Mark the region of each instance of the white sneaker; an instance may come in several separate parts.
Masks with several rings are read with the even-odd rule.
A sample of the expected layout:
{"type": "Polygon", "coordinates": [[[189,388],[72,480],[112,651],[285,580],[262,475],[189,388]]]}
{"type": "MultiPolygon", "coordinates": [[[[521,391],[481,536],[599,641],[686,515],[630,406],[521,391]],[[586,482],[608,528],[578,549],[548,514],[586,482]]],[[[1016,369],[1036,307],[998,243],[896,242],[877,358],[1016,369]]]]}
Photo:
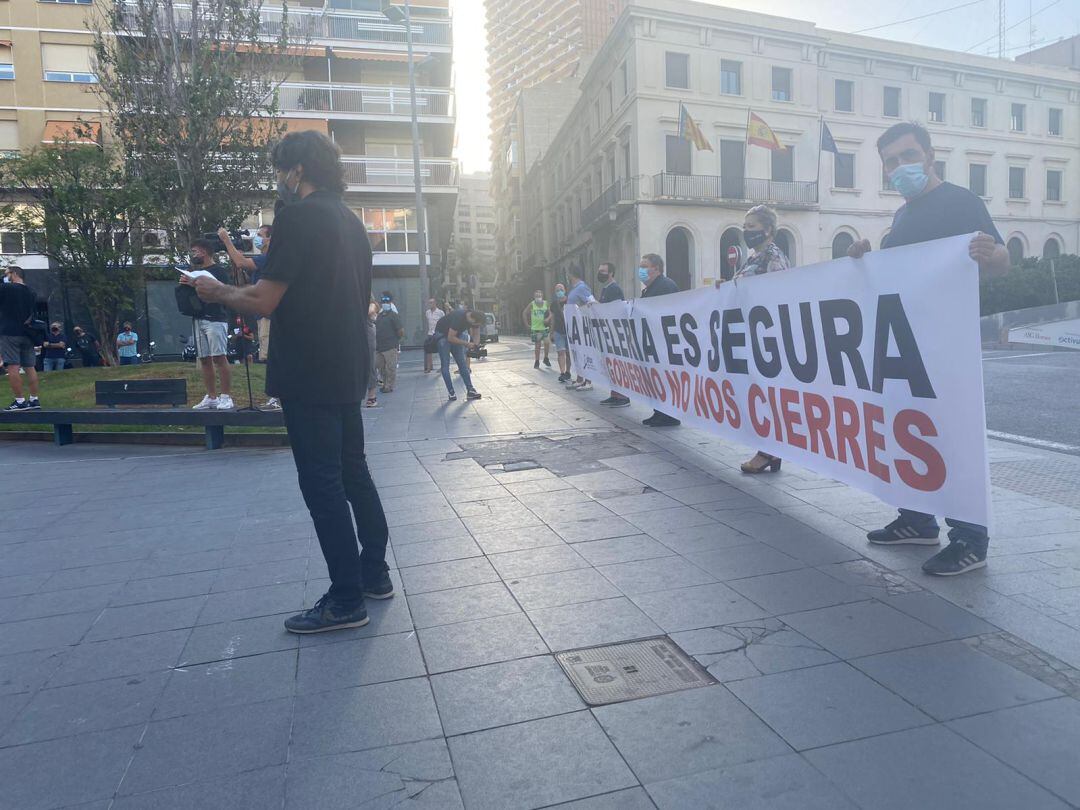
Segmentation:
{"type": "Polygon", "coordinates": [[[594,389],[590,381],[586,381],[575,387],[575,391],[590,391],[594,389]]]}
{"type": "Polygon", "coordinates": [[[203,399],[192,408],[195,410],[217,409],[220,401],[216,398],[210,398],[209,395],[204,395],[203,399]]]}
{"type": "Polygon", "coordinates": [[[270,397],[267,401],[262,407],[263,409],[268,410],[282,410],[282,407],[278,398],[274,397],[270,397]]]}
{"type": "Polygon", "coordinates": [[[228,410],[236,407],[234,402],[230,395],[223,394],[218,397],[216,409],[228,410]]]}

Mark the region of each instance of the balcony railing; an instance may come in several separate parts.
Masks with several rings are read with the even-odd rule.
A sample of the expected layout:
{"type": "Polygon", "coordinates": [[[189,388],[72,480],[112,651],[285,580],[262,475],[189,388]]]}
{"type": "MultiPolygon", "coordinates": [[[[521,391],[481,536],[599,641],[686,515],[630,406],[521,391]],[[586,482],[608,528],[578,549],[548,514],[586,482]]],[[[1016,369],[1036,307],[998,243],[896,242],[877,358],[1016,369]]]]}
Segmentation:
{"type": "MultiPolygon", "coordinates": [[[[260,13],[262,37],[276,40],[282,33],[283,21],[287,19],[290,37],[297,40],[340,40],[400,44],[406,45],[406,32],[404,26],[391,23],[380,14],[351,13],[338,11],[331,12],[320,9],[289,8],[287,17],[281,7],[263,6],[260,13]]],[[[451,30],[449,21],[413,18],[412,29],[414,45],[451,45],[451,30]]],[[[187,32],[191,19],[191,5],[174,4],[180,32],[187,32]]],[[[134,3],[124,2],[124,11],[132,16],[132,22],[138,9],[134,3]]]]}
{"type": "Polygon", "coordinates": [[[612,184],[595,200],[583,209],[581,216],[581,227],[588,227],[598,220],[619,202],[637,200],[637,178],[628,178],[619,180],[612,184]]]}
{"type": "MultiPolygon", "coordinates": [[[[384,158],[361,156],[344,156],[342,160],[345,170],[345,180],[349,187],[372,186],[395,186],[407,190],[413,188],[414,183],[412,159],[384,158]]],[[[423,187],[433,190],[456,190],[458,171],[457,161],[450,159],[422,159],[421,164],[421,181],[423,187]]]]}
{"type": "MultiPolygon", "coordinates": [[[[410,113],[410,95],[408,87],[312,82],[287,82],[279,86],[279,104],[284,112],[322,112],[376,116],[385,115],[409,117],[410,113]]],[[[453,91],[442,89],[417,88],[417,116],[451,118],[454,112],[453,91]]]]}
{"type": "Polygon", "coordinates": [[[653,196],[657,198],[668,198],[702,200],[719,200],[745,202],[808,205],[818,203],[818,183],[814,181],[783,181],[738,177],[727,177],[700,175],[680,175],[663,172],[653,176],[653,196]]]}

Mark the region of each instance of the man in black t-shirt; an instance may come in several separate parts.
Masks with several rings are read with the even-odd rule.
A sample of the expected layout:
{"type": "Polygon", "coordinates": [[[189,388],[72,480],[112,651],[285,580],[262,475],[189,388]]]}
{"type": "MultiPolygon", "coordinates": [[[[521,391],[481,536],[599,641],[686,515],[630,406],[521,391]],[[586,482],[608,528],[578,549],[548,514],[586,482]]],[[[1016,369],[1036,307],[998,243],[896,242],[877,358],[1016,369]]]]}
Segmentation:
{"type": "MultiPolygon", "coordinates": [[[[884,249],[973,233],[968,253],[978,264],[980,275],[991,276],[1007,273],[1010,263],[1008,253],[983,201],[970,191],[943,181],[935,175],[933,166],[935,157],[928,131],[916,123],[899,123],[887,130],[877,141],[877,147],[892,185],[906,200],[895,215],[890,231],[882,245],[884,249]]],[[[926,562],[921,569],[929,574],[949,577],[985,566],[989,539],[985,526],[947,518],[949,545],[926,562]]],[[[898,518],[883,528],[869,532],[867,536],[871,543],[882,545],[938,545],[939,528],[935,516],[901,508],[898,518]]],[[[866,239],[853,244],[847,253],[858,259],[871,249],[866,239]]]]}
{"type": "Polygon", "coordinates": [[[73,328],[73,334],[75,338],[75,346],[79,354],[84,367],[96,367],[101,365],[100,354],[100,344],[96,336],[86,331],[80,325],[73,328]]]}
{"type": "Polygon", "coordinates": [[[27,323],[34,313],[36,304],[36,296],[25,283],[22,271],[18,266],[11,265],[6,268],[0,288],[0,359],[3,363],[15,399],[6,410],[15,411],[40,408],[34,341],[28,336],[27,323]],[[19,370],[24,368],[31,395],[28,400],[23,397],[23,386],[19,370]]]}
{"type": "Polygon", "coordinates": [[[435,329],[441,364],[441,373],[451,402],[457,399],[450,373],[450,358],[453,357],[465,385],[468,400],[478,400],[482,395],[473,387],[470,370],[465,355],[466,349],[478,347],[478,343],[473,342],[471,332],[483,324],[484,320],[483,314],[469,309],[455,309],[437,322],[435,329]]]}
{"type": "Polygon", "coordinates": [[[331,581],[330,590],[310,609],[285,620],[285,628],[294,633],[314,633],[368,624],[364,597],[383,599],[395,595],[385,560],[388,530],[383,508],[366,462],[361,413],[369,375],[367,316],[372,274],[372,252],[363,224],[341,199],[345,186],[339,148],[321,133],[309,131],[288,134],[273,149],[272,160],[277,174],[279,194],[285,203],[275,218],[273,242],[258,283],[236,288],[202,276],[192,282],[202,300],[221,302],[233,310],[273,316],[272,347],[267,366],[267,393],[280,399],[298,473],[299,485],[312,517],[331,581]]]}
{"type": "MultiPolygon", "coordinates": [[[[664,261],[658,254],[650,253],[644,255],[640,261],[638,272],[639,279],[643,285],[641,294],[642,298],[661,296],[679,292],[677,284],[664,274],[664,261]]],[[[654,409],[653,415],[643,420],[643,424],[650,427],[680,426],[681,420],[654,409]]]]}
{"type": "MultiPolygon", "coordinates": [[[[599,303],[606,303],[624,300],[624,294],[620,286],[615,279],[615,265],[610,262],[604,262],[599,265],[597,277],[600,286],[599,303]]],[[[626,407],[630,405],[630,399],[612,388],[608,398],[601,400],[600,404],[612,407],[626,407]]]]}

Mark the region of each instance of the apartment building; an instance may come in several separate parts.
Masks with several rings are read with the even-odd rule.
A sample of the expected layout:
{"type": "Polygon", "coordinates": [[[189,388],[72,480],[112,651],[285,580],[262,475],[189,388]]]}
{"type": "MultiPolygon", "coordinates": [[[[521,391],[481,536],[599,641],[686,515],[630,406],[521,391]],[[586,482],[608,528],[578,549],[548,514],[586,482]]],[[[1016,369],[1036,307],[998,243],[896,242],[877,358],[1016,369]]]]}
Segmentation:
{"type": "MultiPolygon", "coordinates": [[[[417,235],[405,30],[380,13],[380,0],[311,0],[288,8],[289,18],[306,32],[305,54],[280,87],[280,105],[287,129],[318,129],[333,138],[343,150],[348,187],[346,201],[366,223],[375,256],[375,291],[391,290],[399,304],[409,338],[423,336],[419,266],[420,249],[426,250],[428,267],[442,268],[449,243],[457,188],[457,163],[450,156],[454,138],[455,114],[452,78],[452,36],[448,0],[417,0],[411,4],[421,145],[421,169],[428,233],[427,245],[420,246],[417,235]]],[[[88,23],[107,0],[0,0],[0,152],[26,151],[56,139],[78,119],[99,122],[99,137],[108,137],[97,98],[88,23]]],[[[23,254],[33,247],[22,234],[0,234],[0,254],[25,266],[48,266],[44,257],[23,254]]],[[[261,11],[267,37],[279,29],[284,9],[268,3],[261,11]]],[[[256,221],[273,221],[269,208],[256,221]]]]}
{"type": "Polygon", "coordinates": [[[938,172],[947,180],[972,189],[984,199],[1014,258],[1080,252],[1080,74],[1062,67],[1006,61],[820,29],[811,23],[680,0],[643,0],[626,10],[580,81],[580,94],[541,161],[530,169],[522,194],[542,209],[542,222],[531,219],[525,242],[525,264],[561,274],[572,262],[591,268],[604,259],[616,262],[626,289],[637,289],[632,273],[642,252],[664,254],[670,275],[685,289],[731,274],[726,259],[729,247],[739,244],[744,211],[763,202],[779,209],[779,244],[796,264],[809,264],[843,254],[852,240],[867,238],[878,247],[903,199],[887,187],[875,146],[877,136],[896,121],[917,119],[928,126],[936,148],[938,172]],[[746,121],[751,110],[770,125],[786,149],[776,152],[745,144],[746,121]],[[678,136],[679,103],[684,103],[713,150],[697,150],[678,136]],[[829,126],[841,154],[819,152],[821,121],[829,126]]]}

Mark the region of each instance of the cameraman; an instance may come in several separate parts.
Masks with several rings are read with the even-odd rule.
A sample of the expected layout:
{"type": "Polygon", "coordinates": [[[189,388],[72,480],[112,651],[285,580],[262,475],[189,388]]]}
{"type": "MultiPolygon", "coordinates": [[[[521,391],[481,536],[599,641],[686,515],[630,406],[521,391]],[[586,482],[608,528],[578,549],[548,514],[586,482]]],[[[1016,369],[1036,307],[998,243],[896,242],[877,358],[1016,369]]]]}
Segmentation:
{"type": "Polygon", "coordinates": [[[439,320],[435,329],[435,335],[438,339],[438,348],[441,364],[441,373],[451,402],[457,399],[450,374],[450,357],[452,356],[465,383],[468,401],[480,399],[481,395],[472,385],[471,374],[465,353],[467,349],[479,348],[479,343],[473,340],[472,331],[478,328],[484,321],[483,313],[463,308],[454,310],[439,320]]]}
{"type": "MultiPolygon", "coordinates": [[[[197,354],[204,384],[207,393],[193,409],[233,409],[235,405],[231,397],[231,372],[228,361],[228,317],[223,308],[219,307],[210,317],[195,319],[195,327],[197,354]],[[215,376],[215,367],[220,381],[220,396],[215,376]]],[[[208,239],[197,239],[192,242],[190,252],[190,263],[193,270],[205,270],[211,273],[215,279],[224,284],[228,283],[227,273],[217,266],[213,259],[217,245],[208,239]]],[[[226,245],[231,245],[231,241],[223,240],[226,245]]]]}

